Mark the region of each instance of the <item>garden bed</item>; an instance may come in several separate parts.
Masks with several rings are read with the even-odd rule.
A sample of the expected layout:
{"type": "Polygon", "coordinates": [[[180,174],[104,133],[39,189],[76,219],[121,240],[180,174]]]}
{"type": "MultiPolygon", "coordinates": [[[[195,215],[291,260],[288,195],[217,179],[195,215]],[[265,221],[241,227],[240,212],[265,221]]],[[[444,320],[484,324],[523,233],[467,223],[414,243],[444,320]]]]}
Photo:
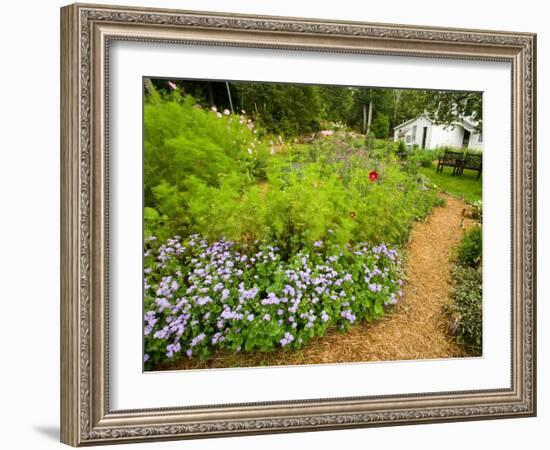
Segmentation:
{"type": "Polygon", "coordinates": [[[419,173],[415,164],[402,164],[396,155],[398,144],[366,137],[344,130],[321,133],[306,140],[289,141],[270,135],[245,114],[204,108],[191,97],[176,91],[159,95],[151,86],[145,103],[144,316],[144,361],[147,371],[173,367],[184,368],[404,359],[457,356],[457,350],[441,330],[441,303],[447,293],[449,273],[445,256],[459,234],[451,234],[460,206],[449,197],[449,206],[432,210],[444,203],[431,182],[419,173]],[[406,289],[402,289],[404,270],[409,278],[406,289]],[[405,270],[403,255],[408,253],[409,261],[405,270]],[[404,291],[406,300],[399,304],[404,291]]]}

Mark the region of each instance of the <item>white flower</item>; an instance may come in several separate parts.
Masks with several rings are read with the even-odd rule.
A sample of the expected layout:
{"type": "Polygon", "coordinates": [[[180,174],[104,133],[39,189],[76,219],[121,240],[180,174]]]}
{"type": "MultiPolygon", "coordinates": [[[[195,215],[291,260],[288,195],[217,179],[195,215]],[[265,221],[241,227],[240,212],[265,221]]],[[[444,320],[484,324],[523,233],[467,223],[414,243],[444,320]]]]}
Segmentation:
{"type": "Polygon", "coordinates": [[[227,109],[226,108],[223,112],[224,115],[229,115],[230,113],[231,112],[227,109]]]}
{"type": "Polygon", "coordinates": [[[216,106],[212,106],[211,109],[213,112],[217,112],[217,107],[216,106]]]}

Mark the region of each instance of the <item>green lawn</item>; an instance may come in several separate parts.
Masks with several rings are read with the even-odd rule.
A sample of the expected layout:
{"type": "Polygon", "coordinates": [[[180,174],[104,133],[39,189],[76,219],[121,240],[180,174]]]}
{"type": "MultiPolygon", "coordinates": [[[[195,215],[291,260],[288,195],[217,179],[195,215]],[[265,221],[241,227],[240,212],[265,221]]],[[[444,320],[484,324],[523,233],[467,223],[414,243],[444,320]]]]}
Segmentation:
{"type": "Polygon", "coordinates": [[[427,177],[441,190],[453,195],[461,197],[469,204],[482,199],[482,177],[476,181],[477,172],[467,170],[460,176],[452,176],[452,168],[446,167],[445,166],[442,173],[436,173],[436,165],[434,164],[429,168],[420,166],[419,171],[427,177]]]}

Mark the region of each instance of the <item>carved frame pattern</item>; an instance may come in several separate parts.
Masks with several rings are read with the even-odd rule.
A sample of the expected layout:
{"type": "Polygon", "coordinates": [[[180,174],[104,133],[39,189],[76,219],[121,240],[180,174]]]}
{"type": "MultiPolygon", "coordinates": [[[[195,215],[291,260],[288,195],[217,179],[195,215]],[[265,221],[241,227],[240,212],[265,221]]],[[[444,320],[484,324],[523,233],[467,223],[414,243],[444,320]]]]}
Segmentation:
{"type": "Polygon", "coordinates": [[[535,246],[536,242],[535,181],[535,74],[536,36],[532,34],[358,23],[341,23],[317,20],[85,5],[62,7],[62,250],[62,378],[61,433],[63,442],[73,446],[134,441],[277,432],[307,431],[335,428],[527,416],[534,416],[536,409],[535,382],[535,246]],[[511,61],[513,66],[513,195],[513,323],[512,388],[508,390],[410,395],[381,398],[361,398],[264,403],[241,405],[242,411],[226,413],[223,405],[194,409],[111,412],[108,406],[108,304],[107,300],[108,272],[106,268],[108,245],[105,230],[108,226],[107,163],[108,112],[102,103],[107,97],[109,44],[114,39],[255,47],[429,57],[511,61]]]}

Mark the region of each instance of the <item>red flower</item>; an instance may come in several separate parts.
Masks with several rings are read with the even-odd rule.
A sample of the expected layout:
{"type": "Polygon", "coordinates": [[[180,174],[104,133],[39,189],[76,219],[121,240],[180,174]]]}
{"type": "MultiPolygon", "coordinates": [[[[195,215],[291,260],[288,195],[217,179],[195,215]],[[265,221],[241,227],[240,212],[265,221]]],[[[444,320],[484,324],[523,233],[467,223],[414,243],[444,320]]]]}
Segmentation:
{"type": "Polygon", "coordinates": [[[375,182],[377,181],[379,176],[376,170],[371,170],[368,175],[371,182],[375,182]]]}

